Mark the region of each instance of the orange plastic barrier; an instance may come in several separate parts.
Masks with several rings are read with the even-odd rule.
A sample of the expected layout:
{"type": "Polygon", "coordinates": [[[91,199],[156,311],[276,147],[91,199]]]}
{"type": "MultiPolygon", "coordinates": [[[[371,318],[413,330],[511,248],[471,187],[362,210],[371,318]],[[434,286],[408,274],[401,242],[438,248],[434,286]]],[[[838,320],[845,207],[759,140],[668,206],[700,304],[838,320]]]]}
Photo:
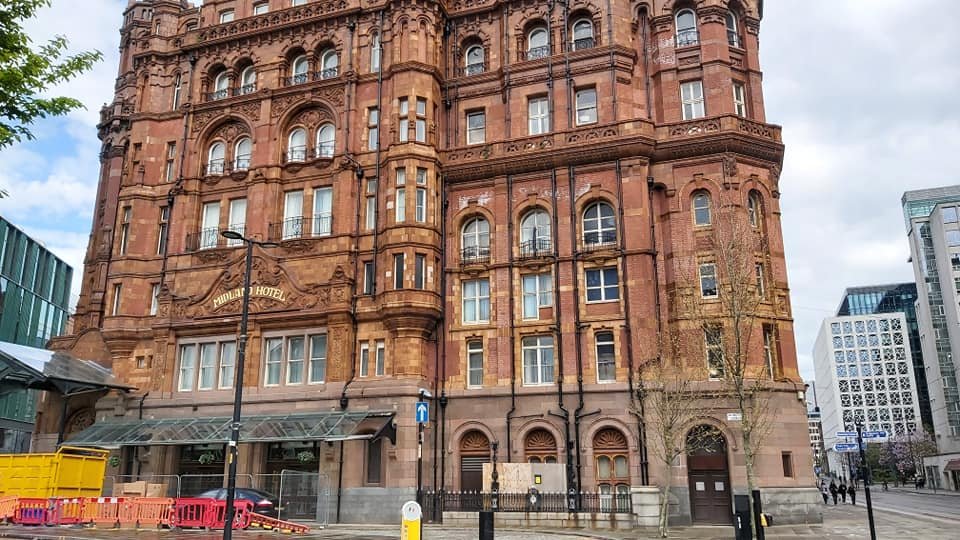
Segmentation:
{"type": "Polygon", "coordinates": [[[171,498],[134,498],[133,503],[137,508],[136,517],[136,527],[142,527],[151,526],[157,528],[170,524],[171,517],[175,504],[175,499],[171,498]]]}
{"type": "Polygon", "coordinates": [[[14,517],[14,523],[22,525],[45,525],[48,519],[50,500],[42,498],[19,498],[18,505],[14,517]]]}
{"type": "MultiPolygon", "coordinates": [[[[234,525],[233,529],[245,529],[250,526],[253,503],[248,500],[235,499],[234,504],[235,508],[234,525]]],[[[211,505],[206,527],[213,529],[221,529],[225,527],[226,517],[226,500],[215,500],[211,505]]]]}
{"type": "Polygon", "coordinates": [[[267,530],[274,530],[280,532],[304,534],[310,531],[309,527],[288,521],[284,521],[259,514],[254,513],[250,514],[251,519],[250,526],[256,528],[261,528],[267,530]]]}
{"type": "Polygon", "coordinates": [[[119,514],[121,506],[125,503],[125,499],[116,497],[98,497],[96,498],[85,498],[83,508],[83,517],[85,523],[91,523],[97,526],[104,526],[115,527],[119,526],[119,514]]]}
{"type": "Polygon", "coordinates": [[[170,516],[170,526],[184,528],[203,528],[208,527],[208,522],[211,511],[211,507],[215,500],[208,498],[177,498],[170,516]]]}
{"type": "Polygon", "coordinates": [[[14,518],[18,504],[18,497],[0,497],[0,521],[8,522],[14,518]]]}
{"type": "Polygon", "coordinates": [[[62,498],[60,499],[50,499],[49,510],[45,524],[50,525],[73,525],[83,523],[84,515],[83,510],[84,498],[62,498]]]}

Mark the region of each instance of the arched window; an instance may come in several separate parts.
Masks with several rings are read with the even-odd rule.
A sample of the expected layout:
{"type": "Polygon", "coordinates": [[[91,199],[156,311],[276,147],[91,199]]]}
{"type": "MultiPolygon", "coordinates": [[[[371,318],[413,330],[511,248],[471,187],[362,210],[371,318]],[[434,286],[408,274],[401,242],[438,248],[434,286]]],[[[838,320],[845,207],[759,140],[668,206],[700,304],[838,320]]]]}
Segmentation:
{"type": "Polygon", "coordinates": [[[223,174],[224,170],[225,150],[225,143],[217,141],[210,146],[208,153],[207,172],[208,175],[219,174],[223,174]]]}
{"type": "Polygon", "coordinates": [[[321,126],[317,132],[316,151],[317,157],[323,157],[328,158],[333,156],[335,149],[335,127],[331,123],[326,123],[321,126]]]}
{"type": "Polygon", "coordinates": [[[601,495],[601,512],[625,512],[630,510],[630,480],[627,439],[618,429],[607,428],[598,432],[594,437],[593,446],[596,462],[596,477],[598,490],[601,495]]]}
{"type": "Polygon", "coordinates": [[[295,128],[290,133],[288,141],[288,147],[287,158],[288,162],[298,162],[306,160],[306,131],[302,128],[295,128]]]}
{"type": "Polygon", "coordinates": [[[291,65],[291,73],[290,84],[293,85],[305,83],[308,79],[309,62],[306,55],[300,55],[294,59],[291,65]]]}
{"type": "Polygon", "coordinates": [[[235,146],[234,157],[234,170],[245,170],[249,168],[252,149],[252,140],[248,137],[242,137],[237,142],[235,146]]]}
{"type": "Polygon", "coordinates": [[[485,62],[484,48],[480,45],[472,45],[467,48],[465,55],[465,75],[471,75],[484,72],[485,71],[484,60],[485,62]]]}
{"type": "Polygon", "coordinates": [[[712,221],[711,214],[711,200],[709,194],[704,191],[700,191],[693,195],[692,206],[695,225],[700,226],[710,225],[712,221]]]}
{"type": "Polygon", "coordinates": [[[338,74],[338,56],[335,50],[331,49],[326,49],[321,56],[321,67],[320,78],[323,79],[335,78],[338,74]]]}
{"type": "Polygon", "coordinates": [[[616,226],[612,207],[603,201],[590,204],[584,212],[583,219],[583,241],[585,247],[609,245],[616,243],[616,226]]]}
{"type": "Polygon", "coordinates": [[[379,72],[381,63],[382,49],[380,41],[379,34],[375,32],[371,35],[370,42],[370,72],[379,72]]]}
{"type": "Polygon", "coordinates": [[[527,35],[527,46],[526,59],[529,60],[544,58],[550,54],[548,34],[546,27],[542,26],[537,26],[530,30],[527,35]]]}
{"type": "Polygon", "coordinates": [[[741,45],[738,30],[736,15],[731,11],[727,11],[725,15],[725,20],[728,42],[729,45],[733,47],[741,47],[741,45]]]}
{"type": "Polygon", "coordinates": [[[179,108],[180,104],[182,88],[182,74],[177,73],[174,80],[173,90],[172,109],[175,110],[179,108]]]}
{"type": "Polygon", "coordinates": [[[685,9],[678,12],[676,16],[676,39],[678,47],[689,46],[699,44],[696,20],[696,15],[694,11],[690,9],[685,9]]]}
{"type": "Polygon", "coordinates": [[[214,90],[210,94],[209,100],[217,100],[226,98],[228,96],[229,86],[229,75],[227,71],[222,71],[214,78],[214,90]]]}
{"type": "Polygon", "coordinates": [[[578,50],[591,48],[595,46],[593,22],[587,18],[582,18],[573,23],[572,40],[573,50],[578,50]]]}
{"type": "Polygon", "coordinates": [[[470,219],[464,224],[461,235],[461,258],[462,262],[488,263],[490,259],[489,232],[489,223],[483,216],[478,216],[470,219]]]}
{"type": "Polygon", "coordinates": [[[763,216],[762,213],[762,208],[760,196],[756,191],[751,191],[748,197],[748,213],[749,221],[751,226],[757,228],[761,226],[763,216]]]}
{"type": "Polygon", "coordinates": [[[530,256],[547,255],[552,253],[552,234],[549,216],[545,210],[538,208],[527,213],[521,221],[521,233],[520,246],[521,256],[530,256]]]}
{"type": "Polygon", "coordinates": [[[557,447],[555,437],[548,430],[541,428],[536,428],[529,432],[524,439],[524,448],[526,461],[529,463],[557,463],[557,447]]]}
{"type": "Polygon", "coordinates": [[[241,78],[241,85],[237,92],[242,95],[251,93],[256,90],[256,71],[254,66],[248,66],[242,71],[241,78]]]}

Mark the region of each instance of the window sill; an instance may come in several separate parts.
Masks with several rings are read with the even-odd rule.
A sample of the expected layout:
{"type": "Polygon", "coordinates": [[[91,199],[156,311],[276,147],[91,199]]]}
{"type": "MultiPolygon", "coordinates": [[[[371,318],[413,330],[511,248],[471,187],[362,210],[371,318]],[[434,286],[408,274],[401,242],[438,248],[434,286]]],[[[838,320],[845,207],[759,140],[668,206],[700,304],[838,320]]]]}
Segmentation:
{"type": "Polygon", "coordinates": [[[597,304],[614,303],[618,302],[620,301],[619,297],[614,299],[589,300],[585,300],[585,303],[589,305],[597,304]]]}

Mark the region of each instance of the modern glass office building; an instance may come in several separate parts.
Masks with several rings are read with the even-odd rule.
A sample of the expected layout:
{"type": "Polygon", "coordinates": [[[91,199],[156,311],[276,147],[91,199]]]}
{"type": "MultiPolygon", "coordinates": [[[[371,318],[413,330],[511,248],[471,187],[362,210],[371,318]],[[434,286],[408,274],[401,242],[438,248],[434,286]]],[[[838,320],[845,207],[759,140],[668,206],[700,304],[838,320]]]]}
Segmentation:
{"type": "MultiPolygon", "coordinates": [[[[72,270],[67,264],[5,219],[0,216],[0,341],[35,347],[43,347],[50,338],[64,333],[69,313],[68,308],[72,270]]],[[[36,391],[0,387],[0,453],[23,452],[29,449],[35,414],[36,391]]]]}
{"type": "Polygon", "coordinates": [[[916,283],[895,284],[855,287],[847,288],[837,312],[837,316],[883,314],[892,313],[904,313],[907,324],[914,374],[918,397],[922,424],[932,429],[933,423],[929,393],[925,372],[918,319],[915,304],[918,298],[916,283]]]}

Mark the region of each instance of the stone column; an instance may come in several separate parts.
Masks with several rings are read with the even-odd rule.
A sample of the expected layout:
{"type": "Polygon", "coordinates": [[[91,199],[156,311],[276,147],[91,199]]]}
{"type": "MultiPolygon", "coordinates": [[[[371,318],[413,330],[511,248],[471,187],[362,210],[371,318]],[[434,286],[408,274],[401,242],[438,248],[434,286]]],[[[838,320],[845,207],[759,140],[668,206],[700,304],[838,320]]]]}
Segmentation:
{"type": "Polygon", "coordinates": [[[658,487],[654,486],[632,486],[631,491],[633,512],[635,519],[635,526],[642,528],[657,528],[659,525],[659,505],[660,491],[658,487]]]}

